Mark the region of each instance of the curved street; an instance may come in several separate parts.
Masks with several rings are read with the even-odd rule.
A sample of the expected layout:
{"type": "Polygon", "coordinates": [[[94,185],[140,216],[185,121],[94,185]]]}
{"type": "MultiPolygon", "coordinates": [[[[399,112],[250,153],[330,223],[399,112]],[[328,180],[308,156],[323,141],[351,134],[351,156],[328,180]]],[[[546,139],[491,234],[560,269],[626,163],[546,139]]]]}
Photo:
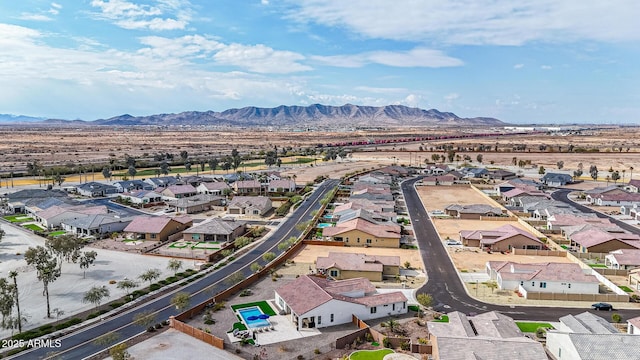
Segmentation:
{"type": "Polygon", "coordinates": [[[247,277],[251,274],[250,264],[257,262],[263,265],[262,254],[271,251],[279,255],[283,252],[277,249],[277,245],[292,236],[297,237],[302,233],[294,225],[313,219],[313,212],[321,208],[320,199],[339,184],[339,180],[326,180],[285,220],[277,230],[261,243],[239,258],[218,270],[212,272],[186,286],[169,293],[112,317],[107,317],[102,321],[59,338],[62,347],[57,348],[39,347],[20,353],[8,358],[25,359],[39,359],[54,356],[63,359],[81,359],[92,355],[108,347],[96,345],[92,342],[99,336],[114,331],[120,334],[120,340],[124,340],[134,336],[144,331],[140,326],[132,324],[135,314],[145,311],[153,311],[157,316],[158,322],[178,314],[174,306],[170,306],[170,299],[175,292],[184,291],[191,293],[190,304],[195,305],[210,300],[212,296],[229,287],[224,280],[235,272],[240,271],[247,277]]]}
{"type": "MultiPolygon", "coordinates": [[[[401,186],[412,223],[427,276],[428,281],[420,288],[415,293],[427,293],[433,296],[433,308],[440,312],[460,311],[467,314],[491,311],[498,311],[517,320],[550,321],[557,321],[561,317],[568,314],[577,314],[588,311],[598,314],[598,312],[590,309],[590,303],[583,308],[569,308],[530,306],[509,306],[490,304],[479,301],[469,295],[448,254],[415,189],[414,185],[421,178],[416,178],[402,182],[401,186]]],[[[640,315],[640,311],[634,310],[621,309],[616,311],[626,320],[640,315]]]]}

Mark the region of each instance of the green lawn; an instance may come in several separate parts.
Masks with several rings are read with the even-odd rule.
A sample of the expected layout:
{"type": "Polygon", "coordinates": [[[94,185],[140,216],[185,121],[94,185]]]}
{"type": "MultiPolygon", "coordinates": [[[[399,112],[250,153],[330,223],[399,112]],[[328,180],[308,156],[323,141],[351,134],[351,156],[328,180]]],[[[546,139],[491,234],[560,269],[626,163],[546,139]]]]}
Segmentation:
{"type": "Polygon", "coordinates": [[[35,231],[41,231],[45,230],[45,229],[38,225],[34,224],[28,224],[23,226],[26,228],[35,231]]]}
{"type": "Polygon", "coordinates": [[[31,221],[35,220],[31,217],[27,216],[23,214],[15,214],[17,215],[13,215],[5,216],[4,219],[12,223],[18,223],[31,221]]]}
{"type": "Polygon", "coordinates": [[[240,331],[247,330],[247,327],[243,324],[245,323],[239,322],[233,323],[232,330],[228,332],[233,332],[233,329],[238,329],[240,331]]]}
{"type": "Polygon", "coordinates": [[[443,315],[439,318],[441,319],[433,320],[435,322],[441,322],[448,323],[449,321],[449,319],[447,315],[443,315]]]}
{"type": "Polygon", "coordinates": [[[623,285],[624,286],[619,286],[619,288],[626,292],[631,293],[634,291],[632,289],[628,287],[623,285]]]}
{"type": "Polygon", "coordinates": [[[589,264],[590,267],[595,268],[606,268],[608,267],[604,264],[589,264]]]}
{"type": "Polygon", "coordinates": [[[395,352],[390,349],[381,349],[379,350],[362,350],[356,351],[350,354],[349,359],[352,360],[382,360],[386,354],[390,354],[395,352]]]}
{"type": "Polygon", "coordinates": [[[182,241],[178,241],[180,242],[175,242],[169,245],[169,248],[186,249],[186,248],[197,249],[210,249],[214,250],[216,249],[220,249],[219,242],[198,242],[182,241]]]}
{"type": "Polygon", "coordinates": [[[66,231],[62,230],[59,231],[51,232],[47,235],[55,237],[58,236],[62,235],[66,233],[66,231]]]}
{"type": "Polygon", "coordinates": [[[547,323],[535,322],[516,322],[516,324],[521,331],[525,333],[535,333],[538,328],[541,327],[548,329],[553,328],[552,324],[547,323]]]}
{"type": "Polygon", "coordinates": [[[419,306],[415,305],[409,305],[408,308],[408,310],[416,312],[420,311],[419,310],[419,306]]]}
{"type": "Polygon", "coordinates": [[[230,306],[234,312],[240,309],[256,306],[258,306],[264,314],[271,316],[273,316],[277,315],[276,313],[270,306],[266,301],[259,301],[257,302],[247,303],[235,305],[230,306]]]}

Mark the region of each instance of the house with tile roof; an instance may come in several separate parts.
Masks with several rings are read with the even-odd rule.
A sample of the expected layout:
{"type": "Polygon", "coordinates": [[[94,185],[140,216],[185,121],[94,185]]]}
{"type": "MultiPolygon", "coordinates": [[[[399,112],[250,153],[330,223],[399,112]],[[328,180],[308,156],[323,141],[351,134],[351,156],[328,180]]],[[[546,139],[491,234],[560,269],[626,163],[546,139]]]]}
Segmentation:
{"type": "Polygon", "coordinates": [[[175,208],[175,211],[180,213],[189,214],[200,213],[217,208],[221,211],[226,203],[226,199],[223,197],[215,195],[198,194],[193,196],[175,199],[167,202],[167,205],[171,208],[175,208]]]}
{"type": "Polygon", "coordinates": [[[546,172],[540,179],[541,182],[548,187],[560,187],[573,182],[573,178],[570,174],[560,173],[546,172]]]}
{"type": "Polygon", "coordinates": [[[610,268],[615,269],[620,269],[629,270],[634,269],[640,267],[640,249],[620,249],[609,252],[605,257],[605,265],[610,268]]]}
{"type": "Polygon", "coordinates": [[[115,232],[116,233],[122,232],[132,220],[132,218],[122,218],[107,214],[94,214],[82,217],[65,220],[61,224],[62,229],[79,237],[89,236],[93,236],[96,238],[101,238],[109,235],[115,232]]]}
{"type": "Polygon", "coordinates": [[[585,191],[586,199],[589,203],[599,206],[632,206],[635,204],[640,204],[640,193],[627,191],[614,185],[609,187],[592,189],[592,190],[585,191]]]}
{"type": "Polygon", "coordinates": [[[478,360],[482,359],[501,360],[548,360],[547,356],[543,347],[540,343],[525,336],[520,330],[512,318],[495,311],[472,316],[468,316],[460,312],[452,312],[447,314],[449,322],[428,322],[429,338],[433,346],[432,355],[434,360],[478,360]]]}
{"type": "Polygon", "coordinates": [[[640,179],[631,179],[625,186],[625,190],[635,193],[640,193],[640,179]]]}
{"type": "Polygon", "coordinates": [[[371,281],[381,281],[385,278],[394,278],[400,274],[400,256],[369,255],[361,253],[341,253],[331,252],[325,257],[318,257],[316,260],[316,269],[319,274],[326,275],[333,279],[339,280],[355,278],[366,278],[371,281]]]}
{"type": "Polygon", "coordinates": [[[382,174],[374,174],[368,173],[357,178],[357,182],[369,183],[374,184],[391,184],[393,180],[392,180],[391,176],[382,174]]]}
{"type": "Polygon", "coordinates": [[[195,196],[197,192],[196,188],[191,185],[187,184],[185,185],[171,185],[165,188],[160,192],[165,199],[168,200],[180,199],[195,196]]]}
{"type": "Polygon", "coordinates": [[[517,290],[526,297],[528,291],[534,292],[555,293],[586,294],[599,294],[599,281],[595,276],[589,274],[577,264],[573,263],[539,263],[535,264],[517,263],[509,261],[490,261],[486,263],[486,270],[491,279],[496,281],[499,289],[510,290],[517,290]]]}
{"type": "Polygon", "coordinates": [[[259,181],[255,180],[240,180],[233,183],[233,187],[234,191],[238,194],[258,194],[261,192],[262,186],[259,181]]]}
{"type": "Polygon", "coordinates": [[[628,280],[628,286],[633,289],[637,291],[640,291],[640,268],[636,268],[628,271],[627,282],[628,280]]]}
{"type": "Polygon", "coordinates": [[[114,182],[113,185],[118,189],[116,190],[121,193],[128,192],[126,193],[142,190],[152,190],[155,188],[150,184],[138,179],[139,180],[126,180],[114,182]]]}
{"type": "Polygon", "coordinates": [[[246,222],[233,219],[230,220],[215,218],[198,224],[183,231],[183,237],[185,241],[189,241],[224,242],[229,242],[233,241],[238,237],[246,233],[246,222]]]}
{"type": "Polygon", "coordinates": [[[502,181],[516,178],[517,175],[514,172],[502,169],[498,169],[494,170],[488,170],[488,172],[484,174],[483,173],[483,178],[487,179],[496,180],[500,180],[502,181]]]}
{"type": "Polygon", "coordinates": [[[234,196],[232,200],[228,204],[227,209],[229,214],[240,215],[246,215],[261,216],[265,214],[272,209],[272,204],[271,200],[267,197],[263,196],[234,196]]]}
{"type": "Polygon", "coordinates": [[[35,220],[48,229],[60,228],[62,222],[72,219],[77,219],[93,214],[108,214],[108,209],[105,205],[95,206],[77,205],[73,206],[71,205],[64,204],[53,206],[38,212],[34,215],[35,220]]]}
{"type": "Polygon", "coordinates": [[[633,249],[640,248],[640,235],[630,233],[614,224],[611,224],[611,226],[586,224],[571,226],[563,228],[563,234],[571,241],[571,246],[577,248],[579,252],[585,252],[606,253],[620,249],[633,249]]]}
{"type": "Polygon", "coordinates": [[[339,214],[332,214],[334,215],[332,219],[338,223],[340,223],[356,218],[362,218],[370,222],[375,223],[379,223],[396,222],[396,213],[388,214],[372,212],[364,209],[350,209],[348,210],[344,210],[339,212],[339,214]]]}
{"type": "Polygon", "coordinates": [[[113,185],[96,182],[87,182],[76,186],[76,190],[78,194],[83,196],[90,197],[104,197],[113,195],[118,193],[118,189],[113,185]]]}
{"type": "Polygon", "coordinates": [[[621,333],[605,319],[585,311],[584,314],[561,316],[558,328],[547,331],[546,338],[546,349],[556,359],[587,360],[603,359],[632,360],[638,359],[638,350],[640,346],[640,336],[621,333]]]}
{"type": "Polygon", "coordinates": [[[23,213],[25,210],[25,206],[29,203],[35,204],[53,198],[57,198],[61,200],[70,200],[69,195],[67,192],[61,190],[47,189],[25,189],[10,193],[2,195],[2,200],[6,202],[7,210],[11,213],[23,213]]]}
{"type": "Polygon", "coordinates": [[[407,299],[402,292],[379,293],[370,281],[365,278],[359,278],[335,281],[315,276],[302,275],[292,281],[275,289],[275,304],[280,309],[280,313],[284,315],[295,325],[297,330],[308,328],[320,328],[351,323],[353,314],[363,321],[407,313],[407,299]]]}
{"type": "Polygon", "coordinates": [[[438,185],[449,186],[455,184],[468,184],[470,183],[468,179],[464,179],[462,174],[455,172],[451,172],[441,175],[434,175],[425,177],[420,180],[419,184],[428,185],[438,185]]]}
{"type": "Polygon", "coordinates": [[[513,249],[543,249],[545,246],[542,241],[532,234],[520,228],[509,224],[490,230],[464,230],[459,232],[460,240],[464,246],[474,247],[478,247],[492,251],[501,252],[511,251],[513,249]]]}
{"type": "Polygon", "coordinates": [[[323,228],[322,235],[326,240],[335,241],[343,241],[347,246],[376,247],[383,247],[400,248],[401,228],[398,224],[390,223],[384,223],[382,224],[371,222],[362,218],[355,218],[335,225],[337,226],[323,228]]]}
{"type": "Polygon", "coordinates": [[[159,193],[163,187],[164,188],[165,188],[169,186],[177,184],[179,180],[176,177],[172,176],[163,176],[159,177],[151,177],[144,180],[144,181],[152,186],[154,190],[160,188],[159,193]]]}
{"type": "Polygon", "coordinates": [[[268,184],[267,188],[267,192],[272,193],[278,193],[295,192],[296,188],[296,184],[295,181],[287,179],[282,179],[278,180],[271,180],[268,184]]]}
{"type": "Polygon", "coordinates": [[[231,187],[226,183],[222,181],[217,181],[215,182],[205,182],[200,184],[196,189],[199,194],[218,195],[224,195],[231,191],[231,187]]]}
{"type": "Polygon", "coordinates": [[[508,205],[513,206],[518,206],[517,199],[518,197],[527,196],[536,197],[540,197],[546,199],[550,199],[550,195],[543,192],[539,190],[527,190],[518,188],[514,188],[514,189],[501,193],[502,198],[508,205]]]}
{"type": "Polygon", "coordinates": [[[162,195],[152,190],[134,190],[134,191],[122,193],[117,196],[122,200],[127,201],[134,205],[143,206],[149,204],[159,203],[163,202],[162,195]]]}
{"type": "Polygon", "coordinates": [[[473,219],[477,220],[483,217],[497,217],[506,216],[506,215],[503,209],[498,207],[494,207],[486,204],[451,204],[446,206],[444,210],[447,215],[461,219],[473,219]]]}
{"type": "Polygon", "coordinates": [[[561,230],[566,227],[587,224],[592,224],[598,226],[611,226],[612,224],[610,219],[606,218],[599,218],[596,214],[592,213],[583,213],[581,214],[557,214],[547,217],[547,229],[552,230],[561,230]]]}
{"type": "Polygon", "coordinates": [[[633,335],[640,335],[640,315],[639,317],[635,317],[631,319],[627,320],[627,333],[633,335]]]}
{"type": "Polygon", "coordinates": [[[124,228],[123,232],[129,234],[132,238],[137,239],[155,241],[167,241],[170,236],[181,232],[193,225],[193,220],[186,216],[176,217],[170,218],[172,217],[159,216],[155,217],[147,216],[137,216],[132,219],[131,223],[124,228]]]}

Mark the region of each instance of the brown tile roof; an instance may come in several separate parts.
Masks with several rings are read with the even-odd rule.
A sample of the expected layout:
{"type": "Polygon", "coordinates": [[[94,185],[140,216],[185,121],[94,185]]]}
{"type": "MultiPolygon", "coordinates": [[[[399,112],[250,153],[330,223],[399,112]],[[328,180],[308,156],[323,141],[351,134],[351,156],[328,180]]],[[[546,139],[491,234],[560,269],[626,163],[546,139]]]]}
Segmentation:
{"type": "Polygon", "coordinates": [[[278,287],[276,291],[278,294],[297,315],[301,315],[306,313],[331,300],[332,296],[330,295],[319,286],[308,276],[303,275],[282,286],[278,287]]]}
{"type": "Polygon", "coordinates": [[[184,194],[195,193],[197,192],[195,188],[191,185],[172,185],[165,188],[161,193],[170,192],[176,195],[180,194],[184,194]]]}
{"type": "Polygon", "coordinates": [[[238,181],[234,183],[234,186],[238,189],[242,188],[245,189],[252,189],[259,188],[261,187],[261,183],[256,180],[241,180],[243,181],[238,181]]]}
{"type": "Polygon", "coordinates": [[[608,256],[614,257],[617,263],[621,265],[634,266],[640,266],[640,249],[621,249],[610,252],[608,256]]]}
{"type": "Polygon", "coordinates": [[[611,231],[616,229],[609,228],[609,230],[591,225],[583,225],[582,229],[574,232],[572,232],[570,226],[568,232],[571,240],[586,248],[602,244],[613,240],[617,240],[640,249],[640,235],[629,233],[620,228],[616,228],[620,231],[611,231]]]}
{"type": "Polygon", "coordinates": [[[199,186],[202,186],[206,188],[208,190],[221,190],[228,189],[230,188],[228,184],[224,182],[205,182],[207,183],[203,183],[199,186]]]}
{"type": "Polygon", "coordinates": [[[187,224],[193,221],[190,217],[186,216],[177,217],[173,218],[161,216],[157,217],[143,216],[134,217],[130,224],[123,230],[124,232],[141,233],[159,233],[173,220],[182,224],[187,224]]]}
{"type": "Polygon", "coordinates": [[[341,270],[354,271],[362,271],[383,272],[383,266],[400,266],[400,256],[384,256],[368,255],[360,253],[342,253],[330,252],[327,257],[318,257],[316,261],[316,268],[321,269],[326,269],[334,267],[341,270]]]}
{"type": "Polygon", "coordinates": [[[510,262],[499,263],[501,262],[489,262],[489,266],[505,280],[536,281],[571,281],[589,283],[597,283],[599,282],[595,276],[585,274],[584,270],[577,264],[571,263],[550,263],[526,264],[510,262]]]}
{"type": "Polygon", "coordinates": [[[512,225],[508,224],[492,230],[460,231],[460,236],[465,239],[481,240],[482,244],[494,244],[511,238],[517,235],[522,235],[536,242],[543,243],[538,238],[526,231],[512,225]]]}
{"type": "Polygon", "coordinates": [[[324,236],[331,237],[355,230],[359,230],[379,238],[400,238],[400,226],[396,224],[390,224],[380,225],[369,222],[361,218],[355,218],[355,219],[344,222],[337,226],[324,228],[322,234],[324,236]]]}

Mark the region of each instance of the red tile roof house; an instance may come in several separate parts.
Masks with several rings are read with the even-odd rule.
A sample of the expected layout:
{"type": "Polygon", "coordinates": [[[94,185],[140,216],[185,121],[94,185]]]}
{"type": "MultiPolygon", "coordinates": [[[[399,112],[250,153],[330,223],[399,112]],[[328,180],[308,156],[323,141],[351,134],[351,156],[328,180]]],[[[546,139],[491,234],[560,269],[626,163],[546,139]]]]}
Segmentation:
{"type": "Polygon", "coordinates": [[[162,190],[161,194],[166,198],[171,199],[178,199],[193,196],[197,194],[197,190],[191,185],[172,185],[162,190]]]}
{"type": "Polygon", "coordinates": [[[593,189],[585,192],[587,201],[592,204],[599,206],[619,206],[624,205],[629,206],[640,203],[640,193],[631,193],[611,185],[610,187],[593,189]]]}
{"type": "Polygon", "coordinates": [[[131,222],[123,231],[125,233],[130,233],[134,239],[148,240],[153,241],[167,241],[171,235],[179,233],[193,225],[193,220],[189,217],[184,216],[171,218],[167,217],[159,217],[139,216],[134,218],[131,222]]]}
{"type": "Polygon", "coordinates": [[[282,179],[280,180],[273,180],[269,182],[267,191],[270,193],[279,193],[294,192],[296,189],[296,185],[295,181],[286,179],[282,179]]]}
{"type": "Polygon", "coordinates": [[[514,189],[501,193],[503,200],[512,206],[517,206],[517,202],[513,199],[521,196],[534,196],[543,197],[549,199],[550,195],[538,190],[532,189],[534,190],[527,190],[518,188],[514,188],[514,189]]]}
{"type": "Polygon", "coordinates": [[[494,251],[510,251],[513,249],[543,249],[545,246],[543,242],[533,235],[528,232],[516,227],[512,225],[505,225],[492,230],[479,230],[471,231],[467,230],[460,231],[460,239],[463,245],[467,246],[478,247],[494,251]]]}
{"type": "Polygon", "coordinates": [[[98,214],[107,214],[108,210],[106,206],[102,205],[98,206],[88,206],[84,205],[70,206],[59,206],[55,205],[43,210],[36,212],[34,216],[35,220],[43,225],[46,229],[53,229],[61,226],[62,222],[73,219],[77,219],[85,217],[89,215],[98,214]]]}
{"type": "Polygon", "coordinates": [[[322,236],[326,238],[330,238],[334,241],[342,241],[349,246],[374,247],[383,247],[400,248],[401,228],[398,224],[376,224],[368,221],[362,218],[356,218],[338,224],[334,227],[325,227],[322,231],[322,236]]]}
{"type": "Polygon", "coordinates": [[[384,277],[393,278],[399,275],[400,260],[400,256],[384,256],[368,255],[360,253],[340,253],[330,252],[327,257],[318,257],[316,261],[316,269],[320,274],[329,276],[334,279],[339,280],[353,278],[364,277],[371,281],[383,281],[384,277]]]}
{"type": "Polygon", "coordinates": [[[456,204],[451,204],[444,209],[447,214],[454,217],[462,219],[480,219],[481,217],[485,217],[506,216],[502,209],[498,207],[493,207],[489,205],[483,204],[462,205],[456,204]]]}
{"type": "Polygon", "coordinates": [[[629,270],[634,269],[640,267],[640,249],[620,249],[609,252],[605,257],[605,263],[609,268],[629,270]]]}
{"type": "Polygon", "coordinates": [[[275,303],[282,313],[287,315],[298,331],[305,328],[321,328],[350,323],[354,314],[363,321],[407,313],[407,299],[401,291],[379,294],[377,292],[375,287],[365,278],[331,281],[320,277],[303,275],[275,290],[275,303]]]}
{"type": "Polygon", "coordinates": [[[571,242],[571,246],[578,248],[580,252],[608,253],[608,252],[621,249],[633,249],[640,248],[640,236],[629,233],[613,224],[611,227],[604,228],[601,226],[595,226],[590,224],[567,227],[562,231],[571,242]]]}
{"type": "Polygon", "coordinates": [[[630,192],[639,193],[640,191],[640,180],[638,179],[631,179],[627,184],[625,187],[626,190],[630,192]]]}
{"type": "Polygon", "coordinates": [[[261,185],[259,181],[255,180],[240,180],[242,181],[237,181],[233,183],[234,190],[238,194],[259,194],[261,190],[261,185]]]}
{"type": "Polygon", "coordinates": [[[508,262],[496,261],[490,261],[486,263],[486,270],[491,279],[496,280],[499,289],[510,290],[517,290],[526,298],[528,292],[559,293],[582,294],[599,294],[599,280],[593,275],[588,275],[578,264],[572,263],[548,263],[524,264],[507,261],[508,262]]]}
{"type": "Polygon", "coordinates": [[[205,182],[200,184],[196,189],[200,194],[219,195],[223,195],[227,191],[231,189],[227,183],[221,181],[217,182],[205,182]]]}

